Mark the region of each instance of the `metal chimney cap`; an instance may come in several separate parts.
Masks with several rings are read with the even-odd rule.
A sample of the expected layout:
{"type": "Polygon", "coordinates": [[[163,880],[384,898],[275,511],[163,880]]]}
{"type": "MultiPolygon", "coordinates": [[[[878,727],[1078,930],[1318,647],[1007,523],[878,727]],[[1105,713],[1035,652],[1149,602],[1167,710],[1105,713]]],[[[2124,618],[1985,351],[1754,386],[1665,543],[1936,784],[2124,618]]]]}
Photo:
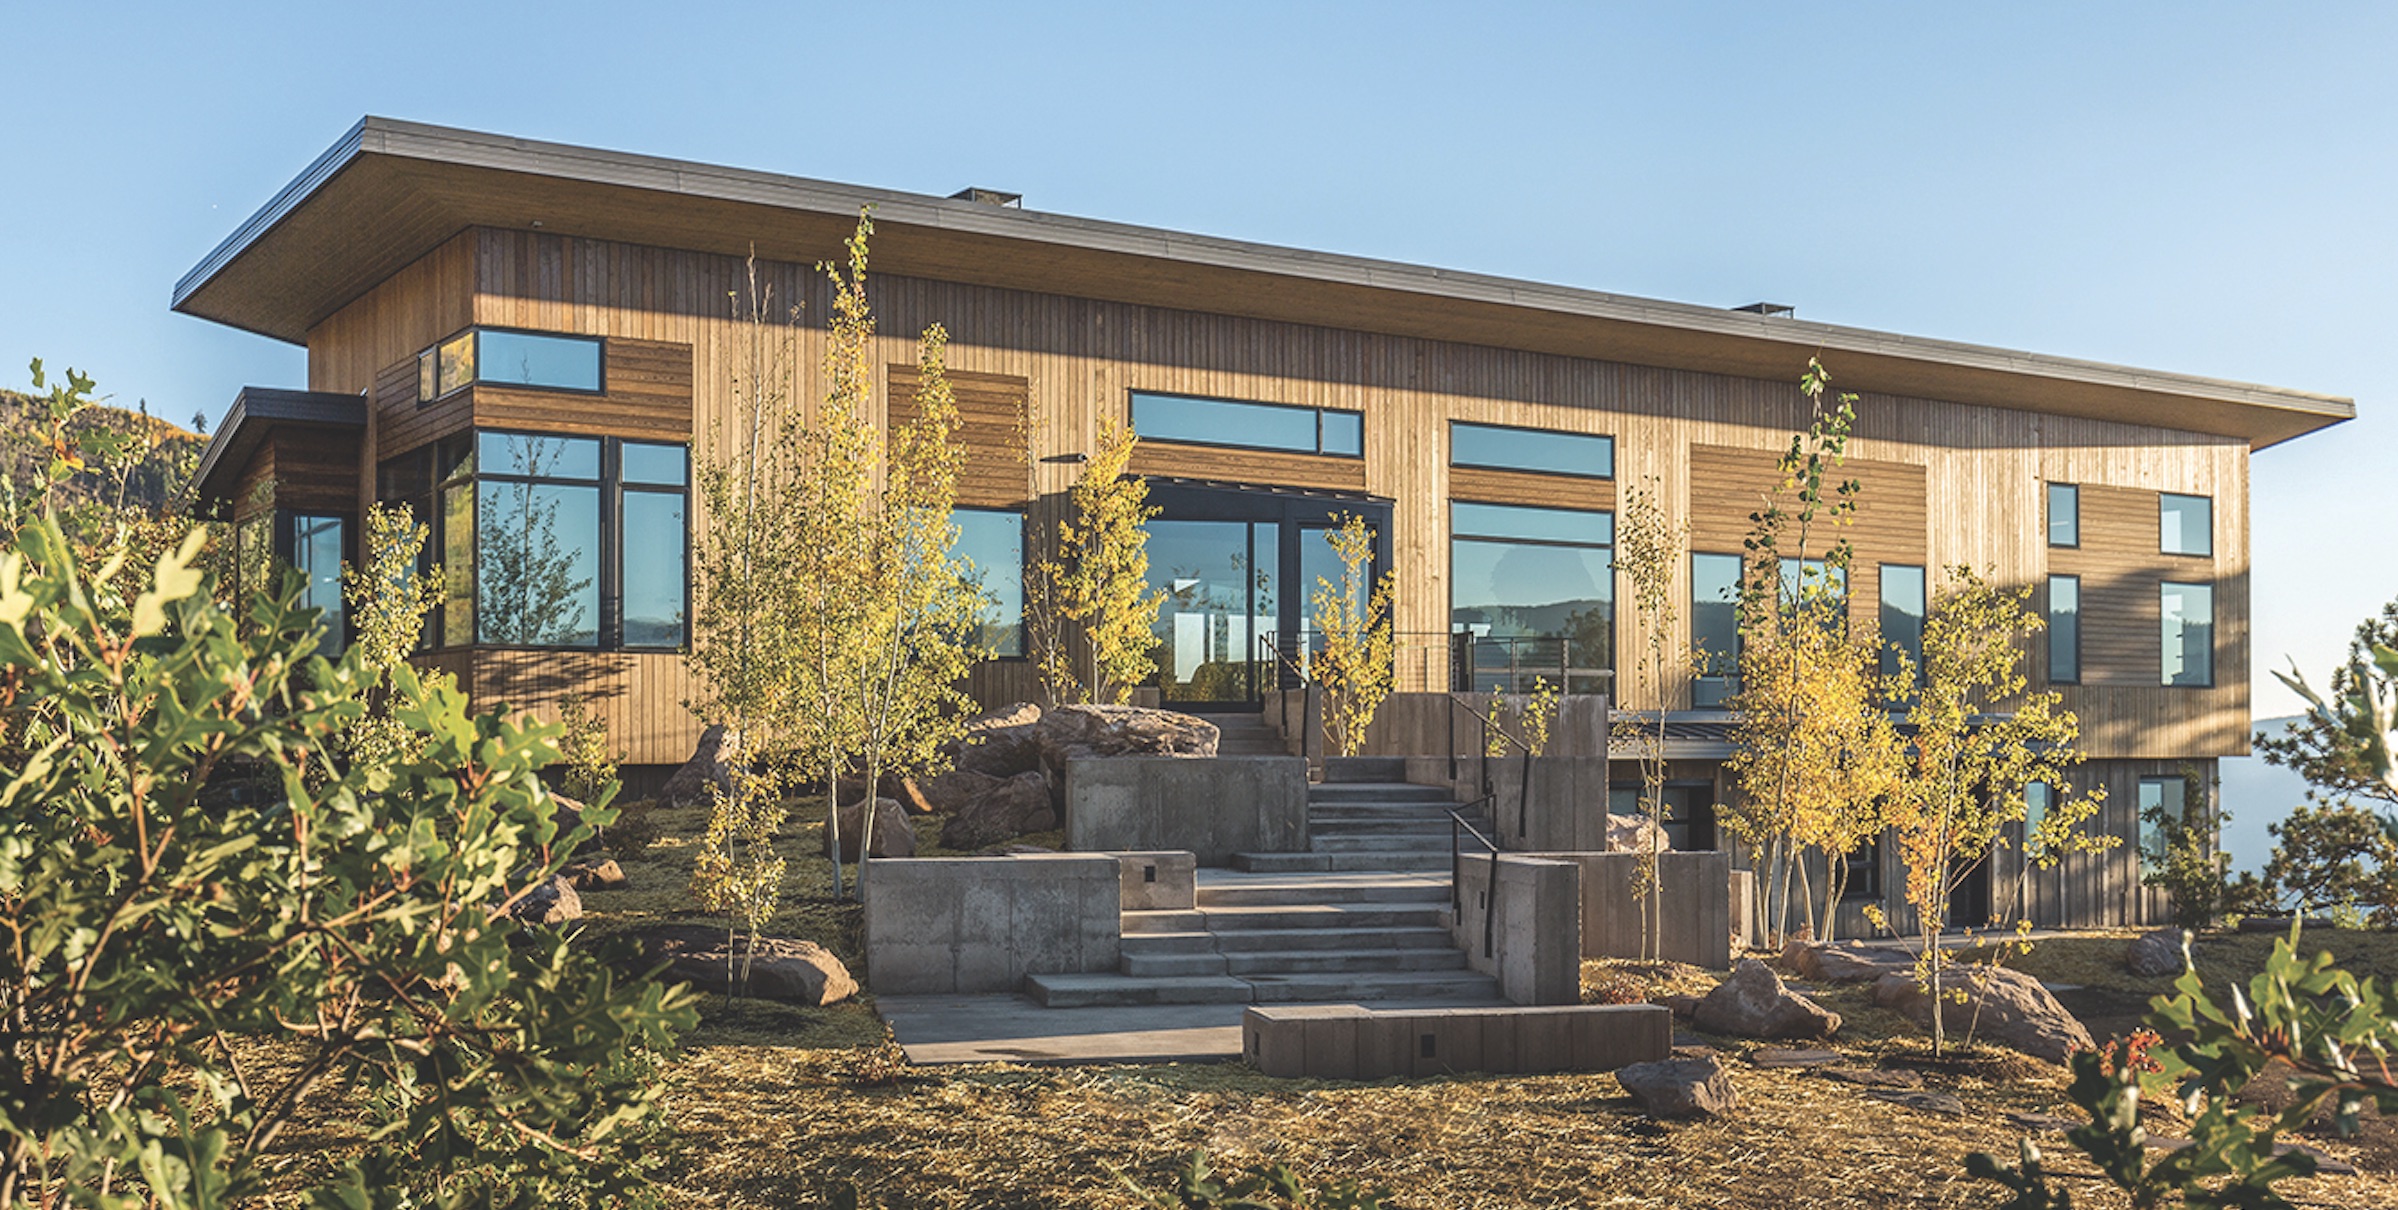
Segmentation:
{"type": "Polygon", "coordinates": [[[1021,210],[1022,194],[998,190],[970,186],[948,196],[953,200],[960,200],[1021,210]]]}

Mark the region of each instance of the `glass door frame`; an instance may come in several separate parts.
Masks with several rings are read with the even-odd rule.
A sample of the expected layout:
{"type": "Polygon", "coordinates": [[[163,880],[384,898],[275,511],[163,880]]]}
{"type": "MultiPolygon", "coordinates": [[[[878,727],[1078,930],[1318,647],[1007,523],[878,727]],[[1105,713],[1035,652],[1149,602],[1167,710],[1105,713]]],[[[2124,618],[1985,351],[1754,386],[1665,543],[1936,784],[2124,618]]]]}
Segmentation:
{"type": "MultiPolygon", "coordinates": [[[[1150,504],[1159,510],[1157,520],[1267,523],[1277,525],[1275,639],[1298,635],[1313,587],[1300,581],[1304,540],[1322,541],[1321,533],[1347,515],[1360,515],[1375,532],[1374,553],[1368,583],[1390,566],[1392,501],[1379,497],[1297,489],[1248,486],[1153,477],[1148,480],[1150,504]]],[[[1266,690],[1296,688],[1300,683],[1297,673],[1277,660],[1268,676],[1258,677],[1252,651],[1249,698],[1231,701],[1189,701],[1167,698],[1160,703],[1170,708],[1230,711],[1258,708],[1266,690]]]]}

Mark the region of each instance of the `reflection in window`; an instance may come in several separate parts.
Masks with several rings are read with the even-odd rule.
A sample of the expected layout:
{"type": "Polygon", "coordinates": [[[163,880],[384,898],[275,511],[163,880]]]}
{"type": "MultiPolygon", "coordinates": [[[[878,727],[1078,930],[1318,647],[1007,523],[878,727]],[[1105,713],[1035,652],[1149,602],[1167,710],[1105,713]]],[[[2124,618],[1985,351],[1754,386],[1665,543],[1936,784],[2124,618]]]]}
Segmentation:
{"type": "Polygon", "coordinates": [[[1161,644],[1154,650],[1158,668],[1155,681],[1167,703],[1225,703],[1258,701],[1274,669],[1260,641],[1274,634],[1279,623],[1281,526],[1273,522],[1183,520],[1159,520],[1148,525],[1148,587],[1166,597],[1153,626],[1161,644]]]}
{"type": "Polygon", "coordinates": [[[1742,558],[1736,555],[1696,553],[1692,557],[1692,637],[1696,675],[1693,682],[1693,706],[1700,709],[1721,708],[1738,692],[1738,603],[1741,590],[1742,558]]]}
{"type": "Polygon", "coordinates": [[[2164,686],[2203,687],[2212,685],[2214,619],[2211,585],[2166,582],[2161,585],[2161,679],[2164,686]]]}
{"type": "Polygon", "coordinates": [[[2023,823],[2024,834],[2027,839],[2037,831],[2040,825],[2054,805],[2054,790],[2049,784],[2041,782],[2027,783],[2024,789],[2026,814],[2023,823]]]}
{"type": "Polygon", "coordinates": [[[307,583],[298,603],[302,608],[318,610],[324,633],[319,651],[329,658],[338,657],[345,646],[347,627],[340,575],[344,557],[346,521],[340,516],[294,513],[290,517],[290,564],[306,577],[307,583]]]}
{"type": "Polygon", "coordinates": [[[967,574],[976,581],[985,595],[979,641],[996,655],[1016,658],[1024,654],[1023,613],[1023,514],[1013,511],[958,508],[953,515],[959,534],[955,553],[969,563],[967,574]]]}
{"type": "Polygon", "coordinates": [[[2079,547],[2078,485],[2062,483],[2049,483],[2046,489],[2048,544],[2057,547],[2079,547]]]}
{"type": "Polygon", "coordinates": [[[602,391],[603,340],[593,337],[487,329],[470,329],[444,341],[419,356],[418,402],[428,402],[475,383],[592,393],[602,391]]]}
{"type": "Polygon", "coordinates": [[[1362,457],[1362,414],[1354,412],[1135,391],[1131,393],[1131,426],[1142,439],[1350,457],[1362,457]]]}
{"type": "Polygon", "coordinates": [[[1473,690],[1527,692],[1543,677],[1565,692],[1604,692],[1613,661],[1612,513],[1452,502],[1452,629],[1473,635],[1473,690]]]}
{"type": "Polygon", "coordinates": [[[1525,471],[1595,478],[1612,478],[1614,466],[1614,438],[1607,436],[1461,422],[1451,422],[1451,465],[1458,466],[1525,471]]]}
{"type": "Polygon", "coordinates": [[[2160,551],[2167,554],[2211,556],[2211,499],[2203,496],[2160,493],[2160,551]]]}
{"type": "Polygon", "coordinates": [[[1923,675],[1923,641],[1927,601],[1925,569],[1919,566],[1884,564],[1879,567],[1880,607],[1881,671],[1884,676],[1898,676],[1902,652],[1916,682],[1920,685],[1923,675]]]}
{"type": "Polygon", "coordinates": [[[2080,581],[2078,576],[2050,576],[2048,583],[2047,616],[2048,679],[2052,684],[2071,684],[2080,682],[2080,581]]]}
{"type": "Polygon", "coordinates": [[[2185,821],[2186,803],[2186,781],[2180,776],[2142,777],[2138,782],[2139,854],[2144,867],[2150,870],[2161,868],[2166,858],[2166,830],[2158,815],[2176,824],[2185,821]]]}
{"type": "Polygon", "coordinates": [[[686,537],[685,496],[681,493],[628,490],[622,496],[623,552],[622,591],[622,645],[629,648],[679,648],[685,639],[686,537]]]}

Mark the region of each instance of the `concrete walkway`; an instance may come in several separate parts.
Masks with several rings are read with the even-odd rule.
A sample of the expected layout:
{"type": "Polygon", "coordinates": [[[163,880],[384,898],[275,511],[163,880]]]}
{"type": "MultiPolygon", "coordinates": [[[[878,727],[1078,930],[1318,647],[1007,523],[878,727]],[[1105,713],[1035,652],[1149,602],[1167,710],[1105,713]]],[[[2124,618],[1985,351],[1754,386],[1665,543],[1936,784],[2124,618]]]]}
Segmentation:
{"type": "MultiPolygon", "coordinates": [[[[876,998],[876,1006],[913,1065],[1001,1062],[1063,1065],[1233,1060],[1241,1057],[1241,1022],[1247,1003],[1048,1008],[1015,994],[969,996],[892,996],[876,998]]],[[[1378,1010],[1488,1006],[1487,997],[1452,1000],[1377,1001],[1365,1006],[1378,1010]]]]}

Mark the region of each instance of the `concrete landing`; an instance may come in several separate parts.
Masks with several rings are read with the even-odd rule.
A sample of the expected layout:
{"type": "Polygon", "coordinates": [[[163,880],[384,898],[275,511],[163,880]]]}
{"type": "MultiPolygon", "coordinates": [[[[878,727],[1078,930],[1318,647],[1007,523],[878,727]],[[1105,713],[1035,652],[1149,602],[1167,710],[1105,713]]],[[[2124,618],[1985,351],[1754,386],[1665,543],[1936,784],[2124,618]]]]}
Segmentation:
{"type": "MultiPolygon", "coordinates": [[[[912,1065],[1010,1062],[1031,1065],[1066,1065],[1230,1061],[1242,1057],[1242,1022],[1248,1003],[1069,1008],[1045,1008],[1022,996],[982,995],[978,996],[889,996],[876,998],[876,1006],[912,1065]]],[[[1488,1006],[1488,997],[1468,999],[1377,1002],[1367,1006],[1377,1010],[1488,1006]]]]}

